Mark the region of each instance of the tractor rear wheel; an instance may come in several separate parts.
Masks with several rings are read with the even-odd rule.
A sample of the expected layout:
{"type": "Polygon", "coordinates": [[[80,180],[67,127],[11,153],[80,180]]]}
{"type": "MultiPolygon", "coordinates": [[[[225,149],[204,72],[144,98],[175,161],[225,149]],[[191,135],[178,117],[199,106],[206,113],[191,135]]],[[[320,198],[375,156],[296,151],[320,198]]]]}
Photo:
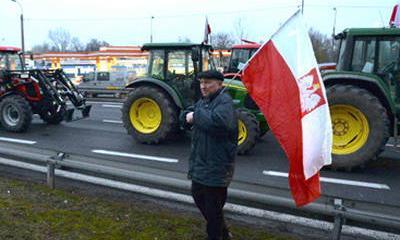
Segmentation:
{"type": "Polygon", "coordinates": [[[247,154],[251,149],[253,149],[260,135],[260,130],[258,122],[255,116],[247,111],[243,110],[237,110],[238,122],[238,154],[241,155],[247,154]]]}
{"type": "Polygon", "coordinates": [[[328,87],[327,94],[330,109],[333,133],[333,137],[332,156],[333,156],[332,165],[332,169],[343,169],[350,170],[354,167],[361,166],[377,156],[384,148],[389,136],[389,120],[386,109],[381,103],[378,98],[368,91],[353,85],[341,85],[339,84],[328,87]]]}
{"type": "Polygon", "coordinates": [[[134,89],[128,96],[122,107],[122,119],[124,127],[127,129],[128,133],[141,143],[154,144],[158,143],[169,137],[178,130],[178,112],[172,100],[163,92],[157,88],[150,86],[141,86],[134,89]]]}
{"type": "Polygon", "coordinates": [[[63,121],[65,116],[65,109],[63,108],[61,108],[59,112],[52,115],[52,114],[46,111],[39,114],[42,120],[48,124],[56,125],[63,121]]]}
{"type": "Polygon", "coordinates": [[[31,107],[29,103],[26,99],[21,96],[17,95],[10,95],[3,98],[0,102],[0,123],[3,128],[8,131],[13,132],[25,132],[29,127],[31,123],[32,119],[32,112],[31,107]]]}

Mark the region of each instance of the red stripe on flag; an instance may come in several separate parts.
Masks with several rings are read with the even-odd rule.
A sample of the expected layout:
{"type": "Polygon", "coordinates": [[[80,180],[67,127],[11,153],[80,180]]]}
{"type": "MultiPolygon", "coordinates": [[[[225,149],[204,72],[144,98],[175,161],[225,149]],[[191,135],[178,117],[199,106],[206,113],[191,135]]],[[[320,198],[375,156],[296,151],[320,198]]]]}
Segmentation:
{"type": "Polygon", "coordinates": [[[288,157],[290,164],[289,179],[289,183],[293,197],[297,206],[301,206],[313,201],[320,196],[320,192],[319,173],[305,181],[302,158],[303,158],[302,135],[301,116],[302,118],[300,95],[296,81],[290,69],[276,48],[271,40],[265,44],[253,58],[243,72],[242,80],[254,100],[266,118],[269,126],[288,157]]]}

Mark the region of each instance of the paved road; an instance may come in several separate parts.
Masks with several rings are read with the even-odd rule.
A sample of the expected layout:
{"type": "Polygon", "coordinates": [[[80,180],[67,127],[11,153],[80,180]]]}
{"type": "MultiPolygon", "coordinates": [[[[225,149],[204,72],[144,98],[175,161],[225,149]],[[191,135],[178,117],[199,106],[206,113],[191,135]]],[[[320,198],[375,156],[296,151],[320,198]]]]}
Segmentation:
{"type": "MultiPolygon", "coordinates": [[[[57,126],[46,125],[36,116],[28,133],[20,134],[8,133],[0,129],[0,143],[13,141],[15,145],[29,145],[36,148],[53,150],[93,157],[112,162],[117,165],[129,164],[135,166],[145,166],[157,169],[164,169],[183,174],[187,169],[187,160],[189,152],[190,140],[187,136],[155,146],[135,143],[122,126],[120,109],[122,104],[114,103],[94,103],[90,118],[57,126]]],[[[343,198],[376,202],[396,206],[400,206],[400,148],[388,147],[386,151],[382,154],[378,160],[369,165],[366,169],[349,172],[337,172],[326,170],[321,171],[322,181],[322,188],[324,195],[337,196],[343,198]]],[[[264,185],[288,188],[287,177],[285,176],[288,170],[288,162],[283,152],[275,140],[272,134],[266,134],[249,156],[238,156],[234,181],[249,183],[256,185],[264,185]]]]}

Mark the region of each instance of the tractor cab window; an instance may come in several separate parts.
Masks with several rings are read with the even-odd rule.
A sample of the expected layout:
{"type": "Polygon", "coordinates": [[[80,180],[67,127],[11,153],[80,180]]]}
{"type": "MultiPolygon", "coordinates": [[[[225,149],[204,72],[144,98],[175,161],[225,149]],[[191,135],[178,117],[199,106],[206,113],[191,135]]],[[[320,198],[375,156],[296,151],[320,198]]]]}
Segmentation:
{"type": "Polygon", "coordinates": [[[355,42],[354,43],[354,48],[352,58],[351,69],[352,71],[367,72],[371,73],[374,71],[375,57],[375,50],[376,42],[374,38],[356,38],[355,42]]]}
{"type": "Polygon", "coordinates": [[[2,53],[4,54],[0,54],[0,70],[23,70],[21,60],[18,54],[12,54],[2,53]]]}
{"type": "Polygon", "coordinates": [[[6,58],[4,54],[0,54],[0,70],[5,70],[6,68],[6,58]]]}
{"type": "Polygon", "coordinates": [[[8,55],[8,59],[9,69],[12,70],[23,70],[23,66],[21,60],[20,55],[16,54],[10,54],[8,55]]]}
{"type": "Polygon", "coordinates": [[[149,77],[152,77],[156,79],[163,80],[164,80],[164,59],[165,53],[164,55],[164,50],[155,50],[151,52],[151,55],[149,63],[149,77]]]}
{"type": "Polygon", "coordinates": [[[400,39],[398,38],[387,38],[380,40],[378,46],[379,50],[378,57],[378,61],[377,72],[383,74],[392,73],[392,74],[400,72],[399,71],[399,67],[400,47],[400,39]]]}
{"type": "Polygon", "coordinates": [[[191,56],[191,51],[185,51],[181,50],[183,51],[173,51],[169,52],[168,57],[167,79],[179,79],[190,78],[194,73],[194,69],[193,62],[191,56]]]}
{"type": "Polygon", "coordinates": [[[250,57],[250,49],[234,49],[232,50],[232,54],[229,72],[238,72],[247,61],[250,57]]]}
{"type": "Polygon", "coordinates": [[[208,71],[206,70],[216,69],[213,59],[211,55],[211,54],[208,49],[203,49],[202,52],[202,71],[208,71]]]}
{"type": "Polygon", "coordinates": [[[337,57],[337,65],[336,69],[340,70],[345,68],[345,66],[344,64],[347,56],[346,55],[347,40],[345,38],[341,38],[343,39],[340,39],[339,48],[339,53],[337,57]]]}
{"type": "Polygon", "coordinates": [[[192,57],[192,50],[184,50],[168,51],[168,59],[167,74],[166,79],[169,84],[179,92],[188,104],[192,104],[192,101],[194,98],[193,82],[194,78],[194,67],[192,57]]]}

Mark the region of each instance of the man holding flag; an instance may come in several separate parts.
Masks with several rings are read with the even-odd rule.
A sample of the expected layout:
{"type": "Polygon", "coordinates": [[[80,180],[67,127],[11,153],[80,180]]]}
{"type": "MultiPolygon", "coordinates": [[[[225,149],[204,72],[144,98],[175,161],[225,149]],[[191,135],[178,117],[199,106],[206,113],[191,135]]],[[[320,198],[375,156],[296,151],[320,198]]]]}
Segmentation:
{"type": "Polygon", "coordinates": [[[302,206],[316,200],[320,195],[319,171],[323,166],[331,163],[332,130],[328,104],[324,86],[319,71],[309,36],[301,15],[299,11],[286,21],[284,25],[256,52],[243,69],[242,80],[251,96],[257,104],[266,118],[269,125],[276,138],[284,150],[290,162],[289,183],[293,197],[297,206],[302,206]]]}

